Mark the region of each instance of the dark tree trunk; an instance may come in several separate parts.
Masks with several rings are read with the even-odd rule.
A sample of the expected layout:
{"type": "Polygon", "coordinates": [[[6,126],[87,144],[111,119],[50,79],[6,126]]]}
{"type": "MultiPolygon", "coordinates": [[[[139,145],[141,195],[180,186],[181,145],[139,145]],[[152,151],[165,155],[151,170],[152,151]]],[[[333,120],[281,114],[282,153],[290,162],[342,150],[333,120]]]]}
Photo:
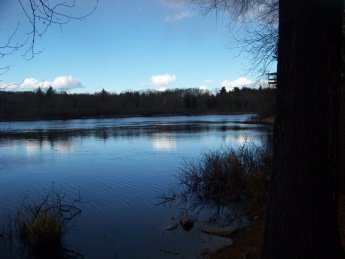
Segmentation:
{"type": "Polygon", "coordinates": [[[344,258],[338,231],[337,214],[337,175],[339,171],[338,142],[338,122],[340,94],[340,59],[343,0],[280,0],[280,16],[278,50],[278,75],[276,116],[273,153],[274,169],[264,242],[263,253],[263,258],[344,258]]]}
{"type": "Polygon", "coordinates": [[[340,175],[339,180],[340,178],[339,185],[341,194],[345,194],[345,96],[344,81],[344,77],[343,75],[341,96],[340,111],[340,123],[339,127],[340,139],[339,141],[340,145],[340,175]]]}
{"type": "Polygon", "coordinates": [[[344,19],[345,17],[345,13],[344,11],[343,18],[342,39],[342,66],[341,91],[340,112],[340,117],[339,119],[340,123],[339,127],[340,141],[339,140],[340,146],[340,180],[339,187],[340,185],[340,190],[344,195],[345,193],[345,23],[344,19]]]}

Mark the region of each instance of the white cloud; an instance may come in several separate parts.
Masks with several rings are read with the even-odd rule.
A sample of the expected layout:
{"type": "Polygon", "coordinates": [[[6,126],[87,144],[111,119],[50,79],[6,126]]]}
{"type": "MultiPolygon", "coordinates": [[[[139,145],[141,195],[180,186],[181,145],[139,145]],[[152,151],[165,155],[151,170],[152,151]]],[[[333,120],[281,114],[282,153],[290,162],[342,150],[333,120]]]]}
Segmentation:
{"type": "Polygon", "coordinates": [[[5,83],[1,84],[0,89],[1,87],[2,86],[6,86],[5,90],[10,91],[17,91],[34,90],[38,88],[47,89],[50,87],[53,87],[53,89],[58,90],[65,91],[84,87],[80,81],[76,79],[69,75],[65,76],[61,76],[57,77],[51,81],[44,81],[46,80],[41,81],[35,78],[28,78],[24,79],[22,83],[16,84],[7,84],[5,83]]]}
{"type": "Polygon", "coordinates": [[[235,87],[242,88],[240,87],[252,86],[255,82],[249,79],[244,77],[241,77],[237,79],[232,81],[226,80],[225,80],[221,83],[221,87],[225,87],[227,91],[233,90],[235,87]]]}
{"type": "Polygon", "coordinates": [[[18,84],[14,83],[0,83],[0,91],[14,91],[18,88],[18,84]]]}
{"type": "Polygon", "coordinates": [[[21,88],[28,89],[32,89],[36,88],[40,86],[40,82],[37,79],[33,78],[28,78],[24,79],[22,83],[19,85],[21,88]]]}
{"type": "Polygon", "coordinates": [[[208,88],[208,86],[206,85],[201,85],[197,88],[202,91],[206,91],[208,88]]]}
{"type": "Polygon", "coordinates": [[[164,87],[159,87],[161,88],[157,88],[156,91],[161,92],[165,92],[166,90],[166,88],[164,87]]]}
{"type": "Polygon", "coordinates": [[[151,84],[155,85],[156,86],[163,87],[161,86],[166,86],[176,81],[176,75],[172,74],[164,74],[160,75],[155,75],[150,78],[151,84]]]}
{"type": "Polygon", "coordinates": [[[263,79],[259,80],[254,80],[256,81],[243,77],[241,77],[233,81],[225,80],[221,83],[221,87],[226,87],[226,90],[229,91],[233,90],[236,87],[240,88],[244,87],[255,88],[264,87],[264,88],[269,86],[268,84],[268,80],[263,79]]]}
{"type": "Polygon", "coordinates": [[[190,17],[191,16],[190,12],[186,10],[183,10],[179,12],[171,15],[167,15],[165,18],[166,22],[173,22],[182,20],[190,17]]]}
{"type": "Polygon", "coordinates": [[[51,84],[51,86],[55,89],[68,90],[72,89],[81,88],[83,87],[81,82],[75,79],[71,76],[59,76],[61,77],[56,77],[51,84]]]}

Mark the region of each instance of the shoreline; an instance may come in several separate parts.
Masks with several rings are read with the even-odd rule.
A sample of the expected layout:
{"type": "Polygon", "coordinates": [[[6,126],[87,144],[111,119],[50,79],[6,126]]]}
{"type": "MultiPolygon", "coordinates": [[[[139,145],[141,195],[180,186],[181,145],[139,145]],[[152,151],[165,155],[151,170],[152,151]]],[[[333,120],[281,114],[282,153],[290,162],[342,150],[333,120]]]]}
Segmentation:
{"type": "MultiPolygon", "coordinates": [[[[233,243],[232,245],[223,247],[217,250],[206,255],[206,258],[211,259],[224,259],[231,258],[238,259],[249,258],[247,259],[261,258],[261,251],[263,243],[264,232],[265,226],[267,204],[259,204],[251,207],[247,210],[248,215],[251,220],[251,223],[247,227],[242,230],[240,230],[232,236],[233,243]]],[[[338,203],[338,227],[341,240],[344,251],[345,249],[345,193],[340,193],[338,203]]]]}
{"type": "MultiPolygon", "coordinates": [[[[23,122],[28,121],[26,122],[39,121],[61,121],[91,119],[115,119],[130,118],[153,117],[162,117],[185,116],[200,116],[223,115],[242,115],[246,114],[254,116],[257,114],[254,112],[233,112],[229,113],[225,112],[224,113],[220,112],[208,112],[206,113],[181,113],[171,114],[173,113],[165,114],[158,114],[160,113],[154,114],[128,114],[118,115],[86,116],[60,116],[52,118],[52,117],[45,117],[23,118],[0,118],[0,123],[19,122],[23,122]]],[[[247,123],[255,123],[254,120],[248,120],[247,123]]],[[[259,123],[262,124],[263,122],[259,123]]]]}

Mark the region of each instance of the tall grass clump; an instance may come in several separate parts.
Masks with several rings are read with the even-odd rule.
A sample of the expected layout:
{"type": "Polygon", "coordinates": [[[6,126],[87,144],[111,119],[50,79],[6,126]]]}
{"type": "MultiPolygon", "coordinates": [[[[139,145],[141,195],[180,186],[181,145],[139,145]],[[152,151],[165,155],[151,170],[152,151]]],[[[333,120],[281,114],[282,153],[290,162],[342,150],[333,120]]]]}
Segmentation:
{"type": "Polygon", "coordinates": [[[80,201],[80,197],[71,201],[66,201],[66,196],[55,191],[51,191],[53,192],[36,202],[32,202],[25,201],[18,210],[15,217],[8,220],[9,223],[6,227],[4,232],[6,237],[11,237],[9,244],[14,245],[11,249],[20,250],[20,253],[25,255],[30,258],[78,258],[79,254],[66,248],[64,242],[64,237],[73,226],[72,220],[76,218],[82,211],[76,206],[80,201]]]}
{"type": "Polygon", "coordinates": [[[217,151],[210,151],[205,153],[195,162],[186,162],[179,175],[179,179],[184,189],[183,193],[195,205],[202,204],[226,206],[234,202],[242,201],[246,201],[258,203],[266,200],[271,171],[271,155],[267,148],[248,145],[245,145],[238,149],[232,148],[231,147],[217,151]]]}

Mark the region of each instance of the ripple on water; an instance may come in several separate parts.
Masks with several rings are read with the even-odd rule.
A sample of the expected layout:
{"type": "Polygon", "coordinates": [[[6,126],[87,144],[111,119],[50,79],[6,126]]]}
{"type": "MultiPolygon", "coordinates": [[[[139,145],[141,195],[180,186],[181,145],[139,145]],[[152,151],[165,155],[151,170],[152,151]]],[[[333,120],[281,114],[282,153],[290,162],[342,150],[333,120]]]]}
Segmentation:
{"type": "Polygon", "coordinates": [[[156,197],[168,192],[173,188],[179,187],[176,176],[184,160],[197,159],[202,151],[215,150],[227,144],[233,145],[245,139],[254,143],[261,143],[269,138],[267,132],[239,123],[248,119],[250,115],[230,116],[188,116],[86,120],[25,122],[11,123],[8,135],[0,135],[0,216],[4,216],[5,211],[13,211],[18,207],[22,197],[26,195],[31,199],[41,197],[51,189],[52,183],[69,197],[74,197],[80,193],[82,198],[80,205],[82,213],[76,222],[76,226],[67,237],[68,243],[87,258],[113,258],[115,253],[120,258],[182,258],[194,258],[202,249],[212,249],[231,241],[227,239],[221,239],[200,233],[198,228],[204,219],[195,222],[195,226],[190,232],[186,232],[179,227],[175,230],[167,232],[162,230],[174,217],[176,221],[184,211],[181,204],[172,204],[168,206],[156,206],[159,201],[156,197]],[[172,255],[165,252],[175,252],[180,256],[172,255]],[[232,126],[238,125],[241,131],[232,126]]]}

